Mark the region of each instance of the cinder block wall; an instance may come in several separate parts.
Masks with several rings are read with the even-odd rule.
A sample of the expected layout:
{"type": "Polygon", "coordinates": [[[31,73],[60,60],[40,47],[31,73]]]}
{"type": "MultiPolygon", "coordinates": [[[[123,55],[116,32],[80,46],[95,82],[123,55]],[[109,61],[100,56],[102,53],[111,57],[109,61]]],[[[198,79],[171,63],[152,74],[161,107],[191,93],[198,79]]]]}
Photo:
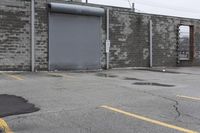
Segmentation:
{"type": "Polygon", "coordinates": [[[48,12],[47,1],[41,0],[35,0],[35,42],[35,69],[38,70],[48,70],[48,12]]]}
{"type": "Polygon", "coordinates": [[[0,3],[0,70],[30,70],[30,18],[30,1],[28,0],[1,0],[0,3]]]}
{"type": "Polygon", "coordinates": [[[148,25],[150,17],[137,14],[136,14],[129,10],[123,9],[112,8],[110,12],[110,28],[111,48],[111,59],[110,57],[111,63],[111,67],[129,67],[148,66],[149,62],[149,25],[148,25]]]}
{"type": "Polygon", "coordinates": [[[153,66],[191,66],[200,65],[200,57],[199,53],[200,49],[200,20],[183,18],[166,16],[159,15],[145,14],[135,13],[130,10],[125,9],[121,8],[111,8],[110,16],[111,16],[110,30],[111,30],[110,36],[111,40],[111,67],[148,67],[149,65],[149,22],[151,19],[153,23],[153,66]],[[195,47],[194,56],[194,61],[181,61],[178,65],[177,62],[178,55],[177,51],[178,29],[179,24],[188,25],[194,25],[194,43],[195,47]]]}
{"type": "MultiPolygon", "coordinates": [[[[149,20],[151,19],[153,23],[153,66],[177,66],[200,65],[200,20],[156,15],[135,13],[128,9],[122,8],[98,6],[104,8],[110,8],[110,30],[111,48],[110,65],[112,68],[121,67],[149,67],[149,20]],[[177,27],[179,24],[192,25],[194,26],[195,34],[194,33],[195,52],[193,61],[184,61],[177,65],[177,27]]],[[[29,71],[31,67],[31,55],[30,57],[31,49],[31,16],[31,5],[30,0],[1,0],[0,3],[0,70],[22,70],[29,71]]],[[[35,0],[36,8],[36,16],[35,25],[36,29],[35,38],[36,42],[35,47],[36,70],[48,70],[48,11],[47,2],[55,2],[68,3],[63,0],[35,0]]],[[[101,55],[102,68],[105,68],[105,51],[106,29],[106,15],[102,19],[102,57],[101,55]]],[[[95,4],[90,6],[96,6],[95,4]]]]}

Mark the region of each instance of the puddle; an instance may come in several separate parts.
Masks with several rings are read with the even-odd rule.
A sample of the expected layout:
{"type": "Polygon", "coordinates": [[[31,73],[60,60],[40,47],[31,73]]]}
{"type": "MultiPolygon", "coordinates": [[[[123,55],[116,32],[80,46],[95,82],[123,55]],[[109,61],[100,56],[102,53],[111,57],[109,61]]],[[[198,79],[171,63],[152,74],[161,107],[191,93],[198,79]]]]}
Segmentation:
{"type": "Polygon", "coordinates": [[[145,80],[134,78],[127,77],[123,79],[126,80],[132,80],[139,81],[143,81],[145,80]]]}
{"type": "MultiPolygon", "coordinates": [[[[170,74],[182,74],[182,73],[178,72],[169,71],[165,69],[159,70],[158,69],[134,69],[134,70],[143,70],[143,71],[160,72],[160,73],[170,73],[170,74]]],[[[184,74],[184,73],[183,74],[184,74]]]]}
{"type": "Polygon", "coordinates": [[[41,110],[39,108],[35,107],[35,105],[30,103],[25,99],[21,97],[16,96],[12,95],[2,94],[0,96],[0,117],[4,117],[14,115],[24,114],[31,113],[41,110]]]}
{"type": "Polygon", "coordinates": [[[119,76],[116,75],[108,74],[104,73],[97,73],[96,76],[101,77],[110,78],[114,78],[119,76]]]}
{"type": "Polygon", "coordinates": [[[158,83],[144,82],[137,82],[132,84],[136,85],[140,85],[153,86],[167,87],[174,87],[175,85],[162,84],[158,83]]]}
{"type": "Polygon", "coordinates": [[[64,77],[62,75],[52,74],[48,74],[48,77],[56,77],[54,78],[64,77]]]}

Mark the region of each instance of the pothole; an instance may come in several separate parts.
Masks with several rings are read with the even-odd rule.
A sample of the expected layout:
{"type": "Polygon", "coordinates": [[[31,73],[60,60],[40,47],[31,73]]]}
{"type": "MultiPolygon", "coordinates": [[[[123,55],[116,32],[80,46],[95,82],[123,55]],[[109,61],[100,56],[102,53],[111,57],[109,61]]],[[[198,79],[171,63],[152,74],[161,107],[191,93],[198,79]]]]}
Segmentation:
{"type": "Polygon", "coordinates": [[[126,77],[125,76],[124,80],[131,80],[140,81],[144,81],[144,80],[136,78],[126,77]]]}
{"type": "Polygon", "coordinates": [[[174,87],[176,85],[163,84],[150,82],[137,82],[132,84],[136,85],[140,85],[153,86],[167,87],[174,87]]]}
{"type": "Polygon", "coordinates": [[[39,108],[35,107],[35,105],[30,103],[25,99],[21,97],[16,96],[12,95],[2,94],[0,96],[0,117],[4,117],[14,115],[24,114],[31,113],[41,110],[39,108]]]}
{"type": "Polygon", "coordinates": [[[119,76],[116,75],[108,74],[104,73],[97,73],[96,76],[101,77],[110,78],[114,78],[119,76]]]}

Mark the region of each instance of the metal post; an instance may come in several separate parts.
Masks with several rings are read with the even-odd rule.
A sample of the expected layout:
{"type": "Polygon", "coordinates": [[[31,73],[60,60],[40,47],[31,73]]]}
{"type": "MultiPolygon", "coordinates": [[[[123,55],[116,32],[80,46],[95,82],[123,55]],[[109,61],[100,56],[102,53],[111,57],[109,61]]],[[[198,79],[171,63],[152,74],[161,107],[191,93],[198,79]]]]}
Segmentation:
{"type": "Polygon", "coordinates": [[[135,3],[132,3],[132,11],[135,12],[135,3]]]}
{"type": "Polygon", "coordinates": [[[109,9],[107,9],[107,40],[109,40],[109,9]]]}
{"type": "Polygon", "coordinates": [[[109,9],[107,9],[107,34],[106,47],[106,68],[108,71],[109,67],[109,56],[110,50],[109,52],[110,46],[110,44],[109,33],[110,35],[109,30],[109,22],[110,24],[109,20],[110,16],[109,18],[109,9]]]}
{"type": "Polygon", "coordinates": [[[150,67],[153,67],[153,52],[152,49],[153,51],[152,44],[153,46],[152,39],[152,20],[150,20],[149,25],[150,33],[149,33],[150,47],[150,67]]]}
{"type": "Polygon", "coordinates": [[[86,0],[86,3],[88,3],[88,0],[86,0]]]}
{"type": "Polygon", "coordinates": [[[109,53],[106,53],[106,68],[108,71],[109,67],[109,53]]]}
{"type": "Polygon", "coordinates": [[[35,0],[31,0],[31,71],[34,72],[35,70],[35,45],[34,47],[35,43],[35,0]]]}

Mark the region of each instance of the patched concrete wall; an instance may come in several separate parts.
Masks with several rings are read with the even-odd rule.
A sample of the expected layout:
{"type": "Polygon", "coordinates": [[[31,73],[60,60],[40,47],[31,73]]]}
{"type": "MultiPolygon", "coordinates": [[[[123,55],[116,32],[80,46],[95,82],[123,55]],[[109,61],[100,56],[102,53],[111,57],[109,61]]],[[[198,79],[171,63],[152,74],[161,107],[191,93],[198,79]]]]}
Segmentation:
{"type": "MultiPolygon", "coordinates": [[[[149,21],[152,20],[153,24],[153,66],[177,66],[200,65],[200,21],[195,19],[190,19],[158,15],[134,13],[133,11],[125,8],[99,6],[97,7],[110,8],[110,37],[111,41],[110,66],[111,68],[122,67],[149,67],[149,21]],[[194,43],[195,47],[194,56],[194,60],[190,61],[182,61],[177,64],[177,41],[178,33],[177,28],[181,24],[194,26],[194,43]]],[[[31,5],[30,0],[1,0],[0,3],[0,70],[30,70],[31,66],[31,16],[31,5]]],[[[47,3],[52,2],[68,3],[64,0],[35,0],[36,8],[35,17],[36,15],[35,25],[36,29],[35,38],[36,43],[35,46],[35,55],[36,63],[35,61],[36,70],[48,70],[48,10],[47,3]]],[[[103,69],[106,63],[105,56],[106,25],[106,15],[102,19],[102,30],[101,63],[103,69]]],[[[89,5],[93,7],[98,5],[89,5]]],[[[81,4],[80,2],[75,4],[81,4]]]]}

